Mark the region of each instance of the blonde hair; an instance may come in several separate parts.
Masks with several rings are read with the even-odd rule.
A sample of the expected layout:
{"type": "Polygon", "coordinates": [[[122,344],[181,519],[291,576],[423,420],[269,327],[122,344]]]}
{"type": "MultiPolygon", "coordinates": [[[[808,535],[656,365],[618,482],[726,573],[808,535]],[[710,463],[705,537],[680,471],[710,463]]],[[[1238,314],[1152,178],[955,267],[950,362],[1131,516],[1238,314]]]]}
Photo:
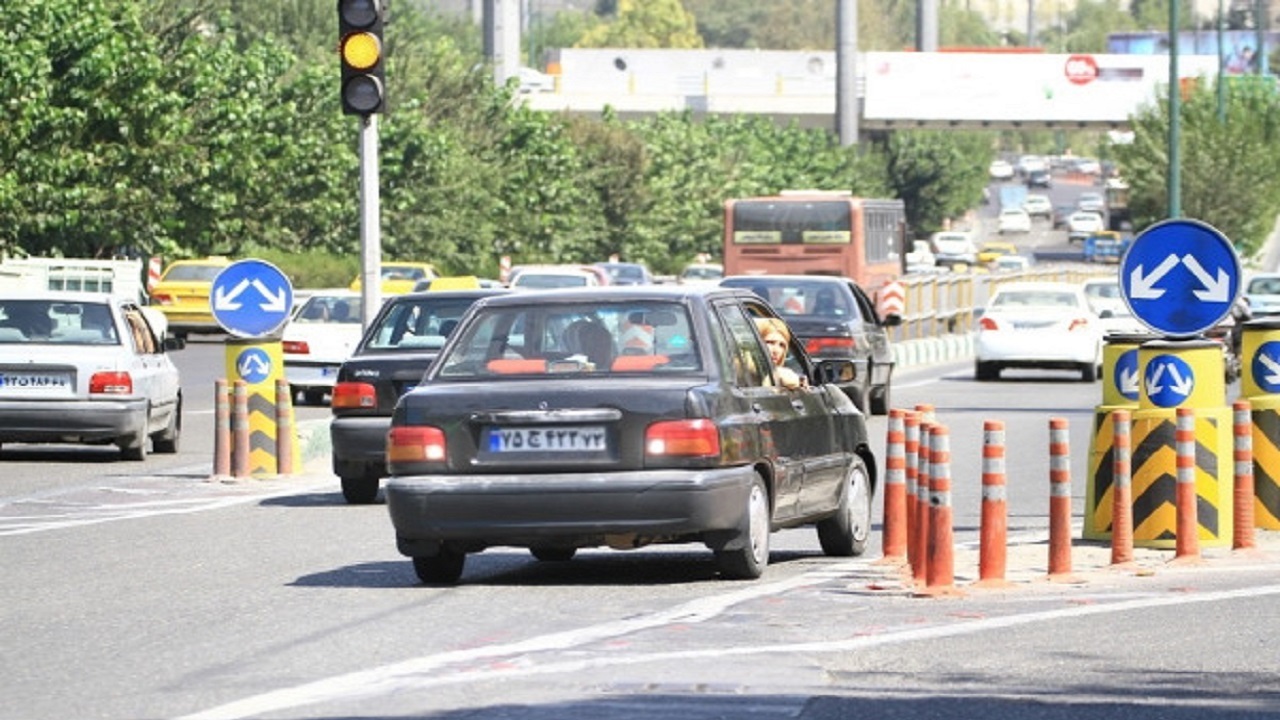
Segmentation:
{"type": "Polygon", "coordinates": [[[755,318],[755,323],[760,334],[763,338],[772,333],[780,334],[789,344],[791,336],[788,326],[783,320],[777,318],[767,317],[755,318]]]}

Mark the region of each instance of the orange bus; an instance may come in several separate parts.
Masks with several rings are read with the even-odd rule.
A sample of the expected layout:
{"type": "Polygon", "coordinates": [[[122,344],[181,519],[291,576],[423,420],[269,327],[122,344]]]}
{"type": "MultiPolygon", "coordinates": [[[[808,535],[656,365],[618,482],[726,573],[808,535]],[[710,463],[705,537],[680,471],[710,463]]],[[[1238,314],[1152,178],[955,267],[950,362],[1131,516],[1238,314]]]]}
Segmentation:
{"type": "Polygon", "coordinates": [[[856,198],[845,192],[785,191],[777,196],[731,199],[725,202],[725,227],[723,261],[726,275],[759,274],[817,274],[849,277],[862,287],[872,290],[901,275],[906,239],[905,209],[901,200],[856,198]]]}

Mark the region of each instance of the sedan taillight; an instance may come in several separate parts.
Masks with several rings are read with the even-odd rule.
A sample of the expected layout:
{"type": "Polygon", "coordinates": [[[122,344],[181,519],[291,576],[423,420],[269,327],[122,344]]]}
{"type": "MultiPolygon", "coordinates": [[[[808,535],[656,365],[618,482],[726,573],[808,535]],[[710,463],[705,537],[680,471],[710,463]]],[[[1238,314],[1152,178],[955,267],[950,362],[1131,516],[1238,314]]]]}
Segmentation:
{"type": "Polygon", "coordinates": [[[371,384],[355,382],[340,382],[335,385],[331,397],[331,409],[371,409],[377,406],[375,387],[371,384]]]}
{"type": "Polygon", "coordinates": [[[153,302],[159,305],[170,305],[174,304],[174,297],[168,294],[160,293],[158,294],[151,294],[150,297],[153,302]]]}
{"type": "Polygon", "coordinates": [[[659,457],[714,457],[720,455],[719,428],[709,419],[693,419],[691,420],[660,421],[651,424],[646,431],[644,448],[646,456],[659,457]]]}
{"type": "Polygon", "coordinates": [[[852,351],[856,346],[855,340],[850,337],[816,337],[807,339],[805,343],[805,348],[808,353],[812,355],[817,355],[827,351],[841,351],[843,352],[852,351]]]}
{"type": "Polygon", "coordinates": [[[1087,329],[1089,326],[1089,320],[1086,318],[1074,318],[1071,322],[1068,328],[1069,331],[1073,331],[1081,329],[1087,329]]]}
{"type": "Polygon", "coordinates": [[[114,371],[110,372],[97,372],[92,375],[89,384],[89,391],[91,395],[130,395],[133,391],[132,380],[129,372],[114,371]]]}
{"type": "Polygon", "coordinates": [[[999,329],[999,325],[993,318],[983,316],[979,321],[979,328],[982,330],[994,331],[999,329]]]}
{"type": "Polygon", "coordinates": [[[287,341],[282,342],[282,349],[284,353],[295,354],[309,354],[309,344],[305,341],[287,341]]]}
{"type": "Polygon", "coordinates": [[[386,453],[388,462],[444,462],[446,458],[445,436],[442,429],[431,426],[402,426],[390,428],[387,436],[386,453]]]}

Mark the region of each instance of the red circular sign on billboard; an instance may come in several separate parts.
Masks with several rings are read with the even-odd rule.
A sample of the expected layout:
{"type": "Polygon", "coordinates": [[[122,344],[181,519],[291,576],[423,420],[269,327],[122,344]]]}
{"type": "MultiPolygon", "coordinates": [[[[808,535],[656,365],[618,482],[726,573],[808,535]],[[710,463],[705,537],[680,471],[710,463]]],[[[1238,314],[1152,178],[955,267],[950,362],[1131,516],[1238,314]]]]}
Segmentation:
{"type": "Polygon", "coordinates": [[[1066,61],[1064,69],[1066,77],[1072,84],[1084,85],[1096,79],[1099,73],[1097,63],[1091,55],[1070,55],[1066,61]]]}

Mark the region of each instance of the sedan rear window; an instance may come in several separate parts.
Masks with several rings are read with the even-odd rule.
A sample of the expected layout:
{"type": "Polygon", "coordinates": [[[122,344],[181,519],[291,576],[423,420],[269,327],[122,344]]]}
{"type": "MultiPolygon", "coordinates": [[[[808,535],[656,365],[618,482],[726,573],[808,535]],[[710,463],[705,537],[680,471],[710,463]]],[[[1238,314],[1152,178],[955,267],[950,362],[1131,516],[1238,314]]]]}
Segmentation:
{"type": "Polygon", "coordinates": [[[484,308],[467,326],[459,340],[440,360],[438,377],[452,379],[522,375],[547,376],[580,373],[603,374],[623,378],[641,375],[699,370],[701,366],[687,310],[680,304],[660,302],[535,304],[484,308]]]}
{"type": "Polygon", "coordinates": [[[16,300],[0,300],[0,344],[49,343],[75,345],[114,345],[119,343],[115,322],[109,306],[104,302],[58,302],[42,300],[16,300]]]}

